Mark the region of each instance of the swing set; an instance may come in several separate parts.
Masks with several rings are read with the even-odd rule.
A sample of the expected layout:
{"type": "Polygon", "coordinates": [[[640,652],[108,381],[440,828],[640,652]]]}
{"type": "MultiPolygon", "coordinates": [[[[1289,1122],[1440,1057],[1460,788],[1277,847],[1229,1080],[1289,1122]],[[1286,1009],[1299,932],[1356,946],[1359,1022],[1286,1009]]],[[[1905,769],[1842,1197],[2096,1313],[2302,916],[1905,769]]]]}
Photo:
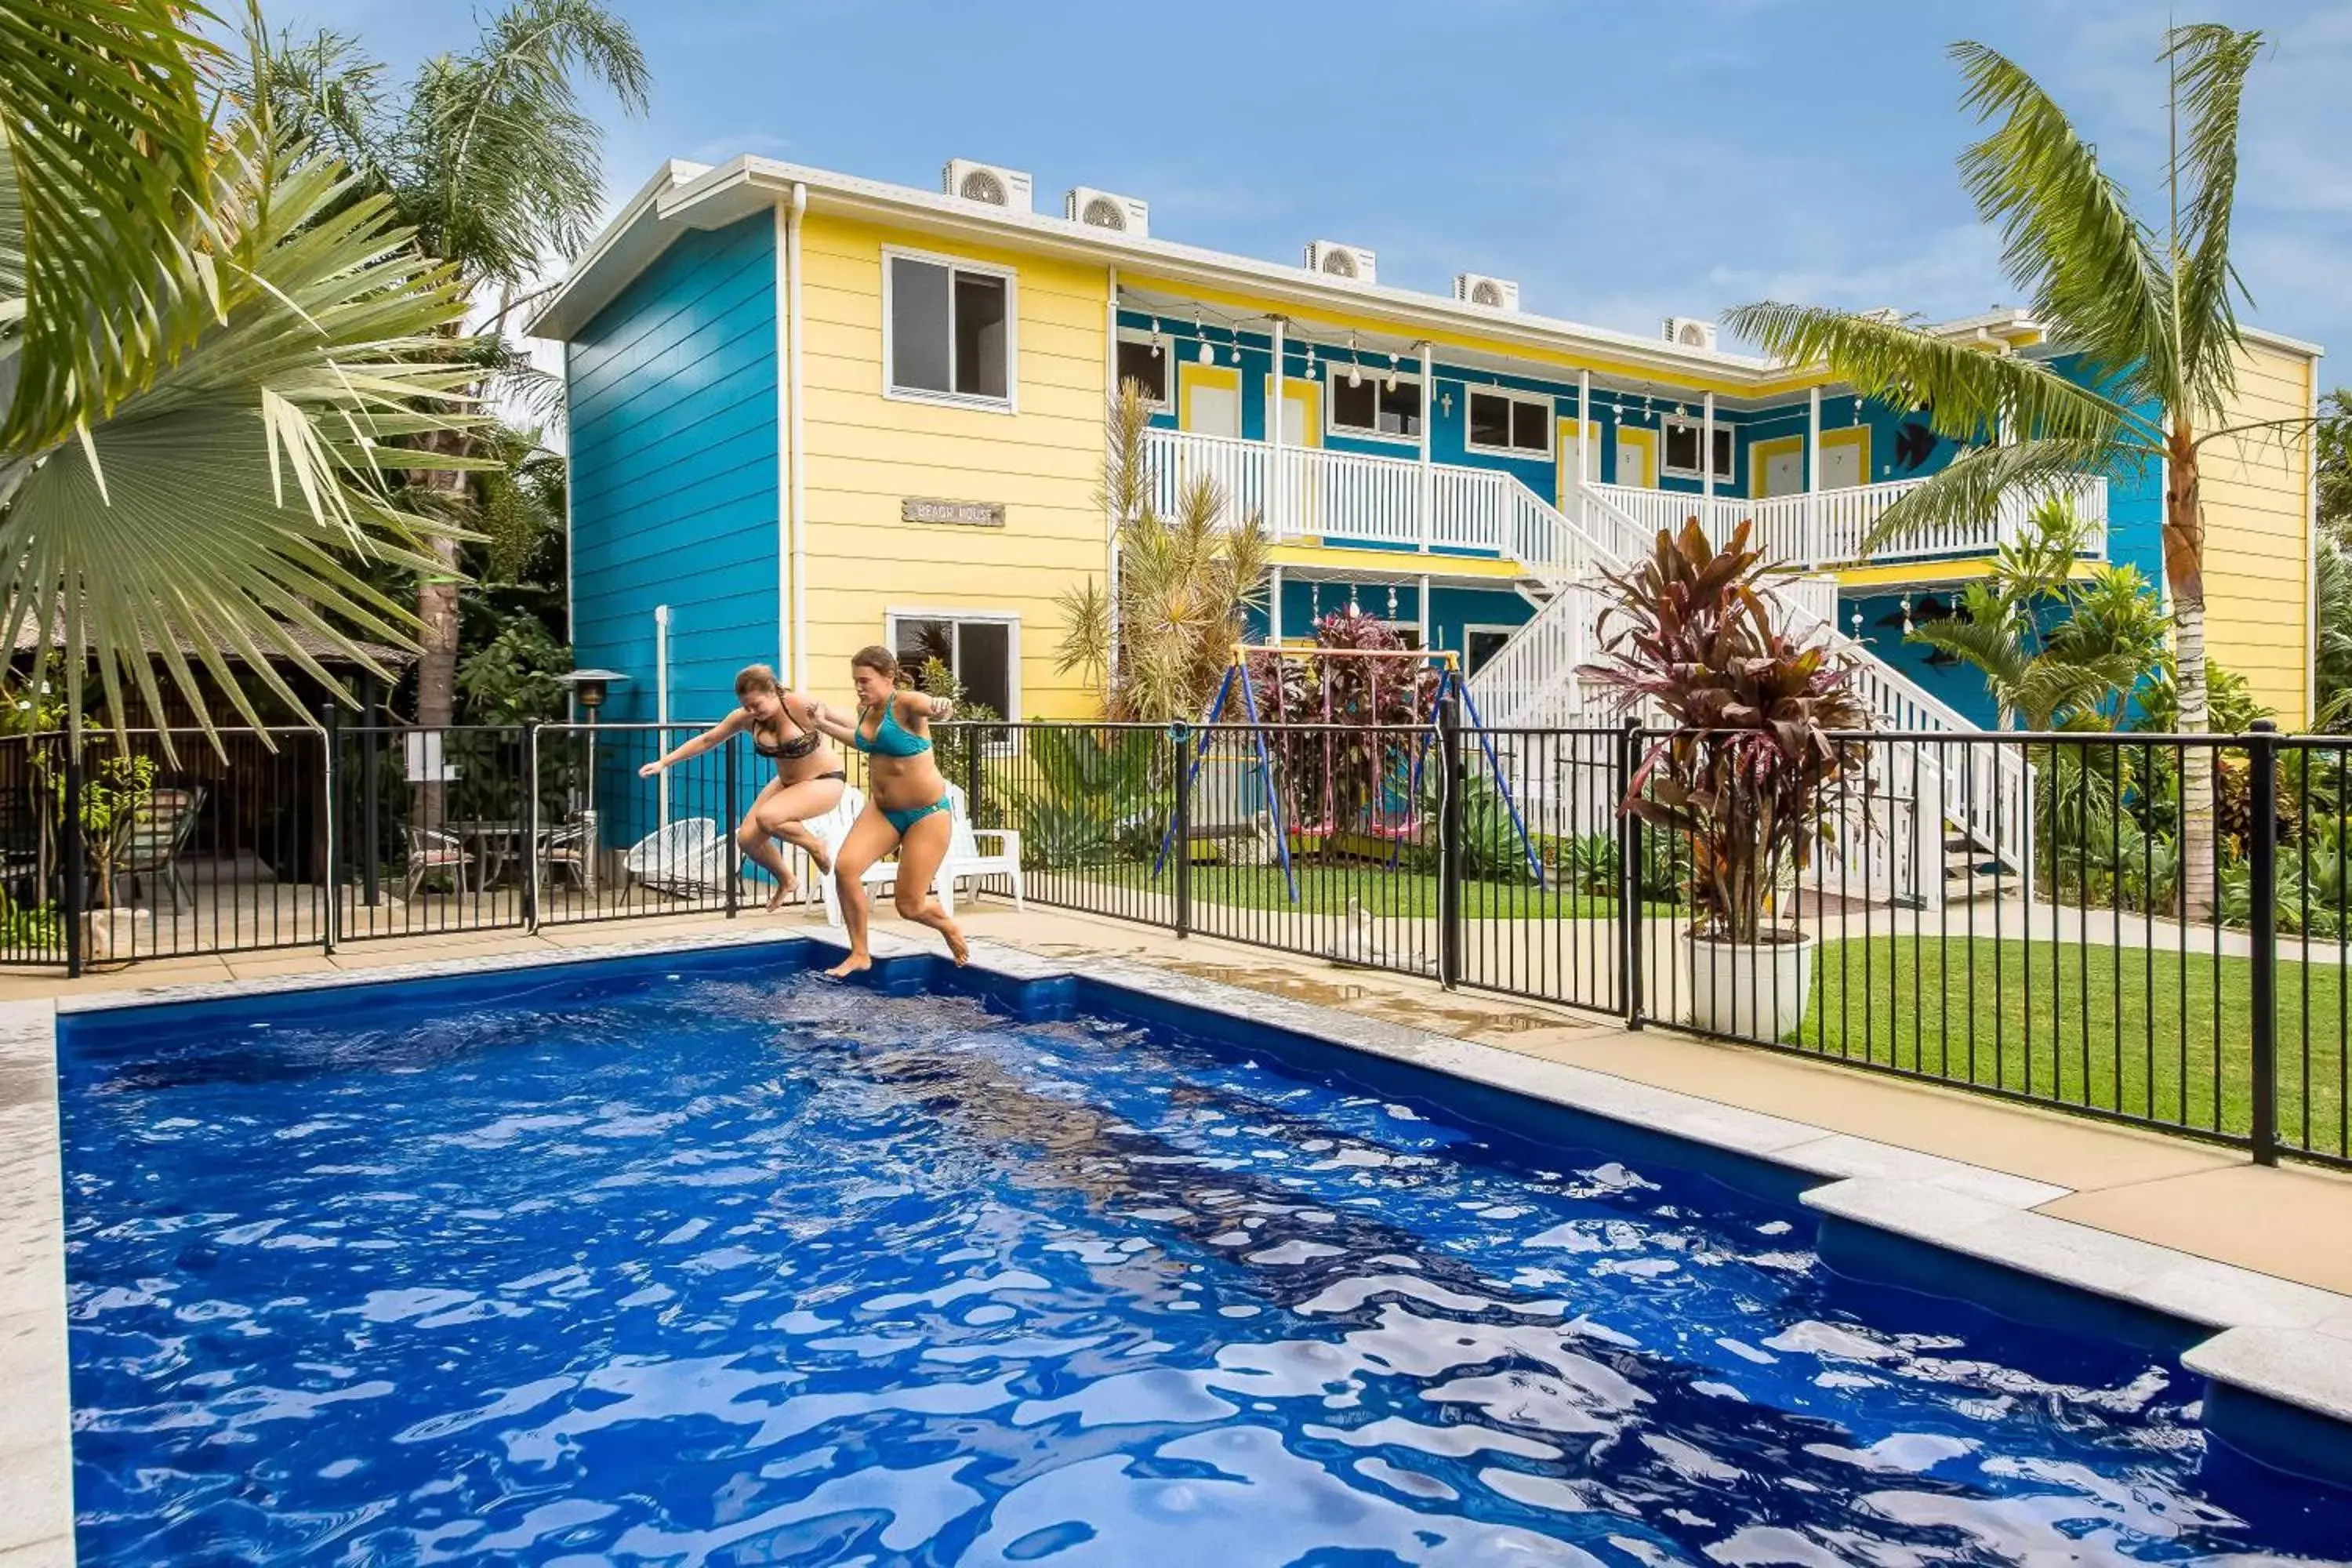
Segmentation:
{"type": "MultiPolygon", "coordinates": [[[[1413,743],[1403,792],[1403,821],[1371,825],[1370,835],[1390,843],[1389,866],[1395,868],[1404,843],[1419,834],[1417,816],[1422,773],[1431,748],[1440,738],[1440,714],[1448,700],[1457,700],[1479,740],[1490,777],[1511,821],[1525,859],[1538,889],[1546,885],[1543,869],[1499,759],[1453,651],[1303,647],[1275,644],[1235,644],[1229,665],[1206,711],[1186,767],[1185,791],[1191,793],[1227,706],[1237,699],[1250,730],[1252,761],[1248,773],[1263,792],[1290,902],[1299,903],[1299,889],[1289,844],[1292,830],[1328,840],[1342,831],[1336,796],[1341,718],[1334,713],[1333,668],[1342,660],[1365,660],[1371,714],[1378,715],[1382,663],[1405,666],[1401,688],[1410,693],[1422,688],[1423,666],[1438,666],[1427,712],[1404,728],[1413,743]],[[1271,723],[1264,715],[1249,667],[1253,654],[1275,660],[1277,683],[1284,660],[1304,659],[1318,672],[1322,710],[1318,730],[1323,747],[1322,792],[1323,819],[1315,832],[1300,823],[1286,824],[1269,731],[1283,742],[1283,755],[1291,755],[1288,714],[1278,707],[1271,723]]],[[[1172,816],[1152,868],[1153,879],[1161,874],[1179,826],[1172,816]]],[[[1390,780],[1381,779],[1374,802],[1388,794],[1390,780]]]]}

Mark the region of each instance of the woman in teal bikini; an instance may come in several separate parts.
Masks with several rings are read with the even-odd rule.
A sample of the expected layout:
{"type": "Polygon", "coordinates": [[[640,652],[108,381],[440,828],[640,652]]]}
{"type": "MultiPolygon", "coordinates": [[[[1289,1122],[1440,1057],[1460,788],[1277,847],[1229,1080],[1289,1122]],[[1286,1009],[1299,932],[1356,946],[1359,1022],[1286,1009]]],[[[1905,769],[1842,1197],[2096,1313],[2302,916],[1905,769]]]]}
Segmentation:
{"type": "Polygon", "coordinates": [[[824,844],[803,825],[806,819],[822,816],[839,804],[845,787],[845,771],[814,721],[821,706],[782,688],[772,668],[757,663],[740,671],[734,685],[740,706],[723,721],[639,768],[640,776],[652,777],[678,762],[709,751],[739,731],[751,734],[755,753],[776,763],[776,776],[763,786],[737,829],[737,840],[744,854],[768,871],[775,883],[767,907],[772,913],[796,890],[796,880],[775,844],[779,838],[807,853],[818,877],[831,874],[824,844]]]}
{"type": "Polygon", "coordinates": [[[929,927],[942,934],[956,963],[965,963],[969,952],[958,926],[931,896],[931,883],[950,846],[951,822],[946,783],[936,765],[928,725],[951,715],[948,701],[897,688],[898,661],[888,649],[877,646],[861,649],[852,659],[852,679],[860,707],[855,722],[845,722],[820,705],[811,714],[819,730],[868,755],[869,801],[842,844],[834,869],[851,947],[847,959],[828,973],[841,977],[870,967],[868,908],[861,879],[866,870],[896,845],[899,848],[895,905],[899,917],[929,927]]]}

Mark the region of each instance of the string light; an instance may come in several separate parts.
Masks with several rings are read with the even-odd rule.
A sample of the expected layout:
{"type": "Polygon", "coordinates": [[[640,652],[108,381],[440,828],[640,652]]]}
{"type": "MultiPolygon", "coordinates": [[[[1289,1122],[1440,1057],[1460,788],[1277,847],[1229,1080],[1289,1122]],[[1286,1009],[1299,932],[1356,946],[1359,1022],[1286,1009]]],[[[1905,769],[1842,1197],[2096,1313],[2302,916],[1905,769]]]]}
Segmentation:
{"type": "Polygon", "coordinates": [[[1391,355],[1388,374],[1384,384],[1387,391],[1392,393],[1396,391],[1399,378],[1396,356],[1391,355]]]}
{"type": "Polygon", "coordinates": [[[1356,334],[1351,333],[1349,343],[1349,349],[1350,355],[1350,363],[1348,380],[1348,384],[1352,388],[1360,386],[1361,382],[1358,355],[1356,334]]]}
{"type": "Polygon", "coordinates": [[[1388,617],[1391,622],[1398,618],[1398,595],[1396,584],[1392,584],[1388,586],[1388,617]]]}

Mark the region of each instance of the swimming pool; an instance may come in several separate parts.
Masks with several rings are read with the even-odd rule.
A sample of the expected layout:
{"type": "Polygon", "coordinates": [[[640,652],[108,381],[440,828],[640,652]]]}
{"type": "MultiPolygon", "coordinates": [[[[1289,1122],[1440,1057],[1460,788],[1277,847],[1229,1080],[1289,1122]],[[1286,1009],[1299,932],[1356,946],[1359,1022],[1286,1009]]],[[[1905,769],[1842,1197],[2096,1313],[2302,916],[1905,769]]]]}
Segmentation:
{"type": "Polygon", "coordinates": [[[1249,1038],[1089,987],[1059,993],[1063,1019],[1024,1022],[972,995],[888,994],[803,973],[797,952],[755,949],[79,1017],[60,1032],[79,1550],[83,1563],[1173,1563],[1208,1552],[1234,1564],[2122,1562],[2346,1554],[2343,1499],[2218,1455],[2196,1422],[2198,1384],[2166,1353],[2007,1323],[1971,1308],[1841,1280],[1821,1264],[1805,1212],[1639,1151],[1562,1144],[1557,1122],[1333,1071],[1249,1038]]]}

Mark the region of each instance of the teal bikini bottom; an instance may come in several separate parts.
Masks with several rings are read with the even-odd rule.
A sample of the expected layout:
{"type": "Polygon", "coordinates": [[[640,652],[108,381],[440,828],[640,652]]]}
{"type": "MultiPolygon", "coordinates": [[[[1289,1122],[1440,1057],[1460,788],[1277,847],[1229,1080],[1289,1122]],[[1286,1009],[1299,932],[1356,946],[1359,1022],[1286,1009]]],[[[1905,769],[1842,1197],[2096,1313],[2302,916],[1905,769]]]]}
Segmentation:
{"type": "Polygon", "coordinates": [[[950,811],[950,801],[944,796],[938,801],[929,805],[913,808],[886,809],[881,813],[901,837],[919,821],[934,813],[945,813],[950,811]]]}

